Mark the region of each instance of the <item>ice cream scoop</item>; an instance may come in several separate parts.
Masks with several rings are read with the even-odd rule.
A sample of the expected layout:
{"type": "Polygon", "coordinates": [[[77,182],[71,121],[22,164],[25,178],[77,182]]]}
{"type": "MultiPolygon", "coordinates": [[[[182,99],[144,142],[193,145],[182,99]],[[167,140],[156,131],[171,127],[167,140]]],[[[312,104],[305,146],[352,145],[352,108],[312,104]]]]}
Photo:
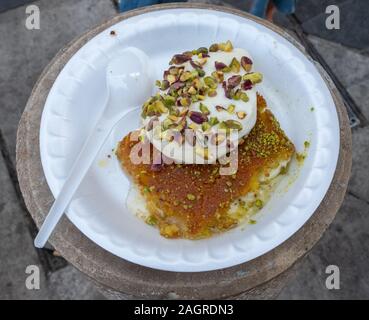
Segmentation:
{"type": "Polygon", "coordinates": [[[146,136],[154,146],[168,158],[172,159],[176,162],[189,164],[206,162],[211,163],[224,156],[229,150],[226,143],[208,143],[205,138],[215,134],[222,130],[234,130],[237,134],[229,135],[228,144],[236,144],[239,139],[247,135],[255,125],[257,114],[257,98],[255,85],[263,80],[261,74],[252,70],[252,58],[246,50],[237,48],[230,50],[219,50],[212,52],[203,50],[204,54],[195,53],[175,55],[171,62],[172,66],[164,72],[164,79],[160,84],[159,97],[147,102],[143,109],[142,122],[146,136]],[[189,139],[178,137],[178,131],[184,136],[186,129],[193,130],[198,139],[195,144],[189,139]]]}

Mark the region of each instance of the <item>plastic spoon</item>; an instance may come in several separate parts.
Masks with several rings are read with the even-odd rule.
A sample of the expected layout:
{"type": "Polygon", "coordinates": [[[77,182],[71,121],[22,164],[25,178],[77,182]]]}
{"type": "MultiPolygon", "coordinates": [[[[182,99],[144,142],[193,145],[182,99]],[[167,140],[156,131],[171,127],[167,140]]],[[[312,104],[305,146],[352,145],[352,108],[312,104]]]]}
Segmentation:
{"type": "Polygon", "coordinates": [[[109,63],[106,71],[107,101],[102,111],[101,115],[94,128],[91,132],[73,165],[71,170],[60,192],[52,206],[34,241],[34,245],[39,248],[44,247],[54,229],[71,201],[75,193],[106,139],[114,126],[124,115],[135,107],[141,104],[145,98],[151,94],[152,84],[152,70],[149,64],[148,58],[145,53],[135,47],[130,47],[121,51],[118,56],[109,63]]]}

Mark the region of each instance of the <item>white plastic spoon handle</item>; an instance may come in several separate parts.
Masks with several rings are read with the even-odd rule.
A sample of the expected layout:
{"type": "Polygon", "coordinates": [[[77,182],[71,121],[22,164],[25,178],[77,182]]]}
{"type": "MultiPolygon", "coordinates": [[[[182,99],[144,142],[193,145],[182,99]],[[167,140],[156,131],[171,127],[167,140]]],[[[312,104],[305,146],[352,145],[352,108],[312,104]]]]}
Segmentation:
{"type": "Polygon", "coordinates": [[[110,132],[112,127],[112,121],[108,121],[103,118],[101,118],[87,139],[74,163],[70,172],[60,192],[52,206],[34,241],[34,245],[38,248],[44,247],[52,232],[62,216],[72,199],[75,193],[103,144],[110,132]]]}

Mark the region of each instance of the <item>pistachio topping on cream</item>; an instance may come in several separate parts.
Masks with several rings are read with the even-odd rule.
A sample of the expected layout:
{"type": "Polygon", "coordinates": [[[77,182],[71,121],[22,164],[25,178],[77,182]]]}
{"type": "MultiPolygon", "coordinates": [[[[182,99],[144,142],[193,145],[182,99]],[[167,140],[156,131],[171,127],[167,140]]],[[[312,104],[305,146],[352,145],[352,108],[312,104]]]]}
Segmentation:
{"type": "Polygon", "coordinates": [[[245,49],[233,48],[232,42],[228,41],[226,43],[214,44],[209,48],[202,47],[196,50],[174,55],[170,62],[170,68],[164,71],[163,79],[155,82],[159,89],[157,94],[151,97],[143,104],[141,117],[143,128],[142,132],[158,150],[168,157],[180,163],[200,163],[204,160],[211,163],[224,156],[230,149],[218,147],[223,140],[218,133],[233,130],[239,134],[230,136],[228,143],[238,141],[238,139],[247,135],[255,125],[257,113],[256,85],[262,81],[262,74],[252,71],[253,60],[245,49]],[[189,138],[188,129],[192,129],[196,139],[189,138]],[[206,139],[214,134],[216,139],[206,139]]]}

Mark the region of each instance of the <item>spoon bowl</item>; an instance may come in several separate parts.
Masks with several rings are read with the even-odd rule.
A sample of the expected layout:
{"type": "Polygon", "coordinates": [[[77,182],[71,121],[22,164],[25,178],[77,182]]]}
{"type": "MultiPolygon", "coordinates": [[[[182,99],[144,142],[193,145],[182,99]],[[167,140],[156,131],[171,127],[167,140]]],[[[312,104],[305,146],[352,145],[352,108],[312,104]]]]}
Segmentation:
{"type": "Polygon", "coordinates": [[[108,93],[108,102],[104,111],[105,117],[113,117],[121,114],[125,109],[141,105],[147,97],[151,95],[152,91],[153,75],[154,74],[153,69],[148,63],[149,59],[143,51],[134,47],[129,47],[117,53],[119,54],[109,62],[106,71],[106,82],[108,93]]]}

